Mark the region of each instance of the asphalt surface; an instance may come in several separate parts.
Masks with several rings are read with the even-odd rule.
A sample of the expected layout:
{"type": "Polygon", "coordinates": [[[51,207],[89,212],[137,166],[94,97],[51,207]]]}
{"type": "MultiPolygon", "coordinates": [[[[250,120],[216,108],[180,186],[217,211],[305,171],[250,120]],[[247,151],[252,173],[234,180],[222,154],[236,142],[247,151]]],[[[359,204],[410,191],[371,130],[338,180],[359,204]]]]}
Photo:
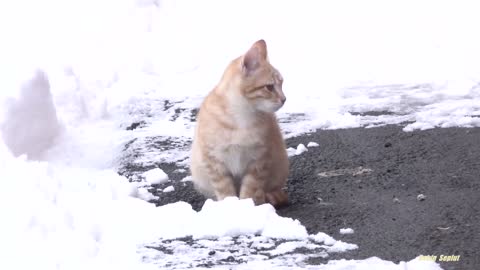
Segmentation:
{"type": "MultiPolygon", "coordinates": [[[[338,239],[359,245],[358,249],[344,253],[333,254],[327,259],[362,259],[374,256],[395,262],[408,261],[420,255],[433,255],[444,269],[480,269],[480,128],[438,128],[424,131],[402,132],[402,126],[383,126],[385,127],[330,130],[323,130],[286,140],[288,147],[295,147],[301,143],[316,142],[320,145],[300,155],[290,157],[291,171],[288,183],[290,205],[277,211],[279,215],[298,219],[312,235],[321,231],[338,239]],[[440,256],[460,255],[459,260],[454,262],[439,262],[440,256]],[[349,227],[355,230],[354,234],[340,236],[339,229],[349,227]]],[[[153,201],[157,206],[182,200],[190,203],[195,210],[200,210],[205,200],[201,195],[194,191],[191,182],[180,182],[189,172],[182,171],[174,164],[156,164],[170,176],[176,192],[158,194],[160,199],[153,201]]],[[[143,171],[151,168],[133,168],[127,164],[121,172],[128,176],[129,170],[143,171]]],[[[326,263],[326,258],[310,259],[309,264],[326,263]]],[[[168,184],[152,187],[153,194],[168,184]]]]}
{"type": "Polygon", "coordinates": [[[438,262],[440,255],[461,255],[458,262],[440,263],[443,269],[480,269],[480,128],[469,129],[453,128],[404,133],[399,126],[388,126],[380,128],[322,131],[289,140],[290,146],[315,140],[321,145],[291,159],[292,171],[288,188],[293,205],[280,211],[280,215],[299,219],[309,231],[323,231],[338,238],[338,227],[352,227],[356,232],[344,238],[349,242],[359,244],[359,249],[341,255],[342,257],[359,259],[375,256],[392,261],[409,260],[419,255],[436,255],[438,262]],[[352,171],[340,171],[343,175],[331,176],[335,170],[357,168],[361,166],[364,170],[362,174],[353,175],[352,171]]]}

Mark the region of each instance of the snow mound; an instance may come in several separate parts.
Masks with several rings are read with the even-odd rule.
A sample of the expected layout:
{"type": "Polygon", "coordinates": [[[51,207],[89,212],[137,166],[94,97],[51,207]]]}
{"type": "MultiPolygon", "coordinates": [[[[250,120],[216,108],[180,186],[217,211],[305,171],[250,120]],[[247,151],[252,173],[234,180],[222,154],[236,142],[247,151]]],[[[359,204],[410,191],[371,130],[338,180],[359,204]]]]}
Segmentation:
{"type": "Polygon", "coordinates": [[[61,130],[61,126],[58,120],[55,107],[52,98],[49,81],[46,74],[39,69],[30,80],[21,87],[19,96],[16,98],[11,97],[5,101],[6,110],[3,123],[0,123],[0,129],[4,142],[15,156],[19,156],[25,154],[30,159],[40,159],[45,150],[52,146],[56,137],[58,136],[61,130]]]}
{"type": "Polygon", "coordinates": [[[288,218],[281,217],[277,215],[274,207],[269,204],[255,206],[252,199],[247,199],[241,200],[236,197],[229,197],[220,202],[211,200],[206,201],[196,221],[197,228],[193,234],[194,238],[216,237],[227,236],[236,236],[244,234],[259,234],[264,236],[288,239],[305,239],[308,235],[305,228],[301,225],[299,221],[288,218]]]}

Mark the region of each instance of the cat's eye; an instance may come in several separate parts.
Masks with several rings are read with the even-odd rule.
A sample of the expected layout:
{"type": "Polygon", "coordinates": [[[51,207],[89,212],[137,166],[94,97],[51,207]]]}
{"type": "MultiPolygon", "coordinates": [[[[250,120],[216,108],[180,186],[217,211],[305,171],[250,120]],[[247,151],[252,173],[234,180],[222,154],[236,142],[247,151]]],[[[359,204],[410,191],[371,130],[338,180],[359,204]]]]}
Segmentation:
{"type": "Polygon", "coordinates": [[[270,84],[265,86],[267,89],[268,90],[272,92],[275,90],[273,89],[275,89],[273,84],[270,84]]]}

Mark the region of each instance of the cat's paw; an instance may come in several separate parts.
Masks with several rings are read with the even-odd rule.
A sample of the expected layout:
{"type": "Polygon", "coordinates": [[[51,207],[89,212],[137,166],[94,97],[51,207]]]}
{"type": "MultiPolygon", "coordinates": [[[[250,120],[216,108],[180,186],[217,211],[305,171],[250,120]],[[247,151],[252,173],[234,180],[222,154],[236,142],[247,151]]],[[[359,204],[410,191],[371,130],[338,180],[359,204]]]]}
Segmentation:
{"type": "Polygon", "coordinates": [[[266,203],[266,197],[265,193],[262,189],[258,189],[254,190],[253,189],[249,189],[245,186],[244,185],[240,193],[240,199],[244,199],[249,198],[253,200],[255,205],[257,206],[266,203]]]}
{"type": "Polygon", "coordinates": [[[287,206],[289,204],[288,195],[283,189],[280,189],[266,193],[266,199],[267,203],[269,203],[277,209],[280,208],[287,206]]]}

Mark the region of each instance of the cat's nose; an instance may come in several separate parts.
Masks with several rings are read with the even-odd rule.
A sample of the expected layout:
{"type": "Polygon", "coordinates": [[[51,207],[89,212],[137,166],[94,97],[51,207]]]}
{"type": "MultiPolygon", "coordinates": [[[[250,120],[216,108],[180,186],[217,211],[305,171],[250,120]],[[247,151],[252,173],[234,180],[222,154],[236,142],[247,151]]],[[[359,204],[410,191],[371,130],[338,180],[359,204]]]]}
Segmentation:
{"type": "Polygon", "coordinates": [[[286,98],[285,97],[281,99],[282,105],[286,102],[286,98]]]}

